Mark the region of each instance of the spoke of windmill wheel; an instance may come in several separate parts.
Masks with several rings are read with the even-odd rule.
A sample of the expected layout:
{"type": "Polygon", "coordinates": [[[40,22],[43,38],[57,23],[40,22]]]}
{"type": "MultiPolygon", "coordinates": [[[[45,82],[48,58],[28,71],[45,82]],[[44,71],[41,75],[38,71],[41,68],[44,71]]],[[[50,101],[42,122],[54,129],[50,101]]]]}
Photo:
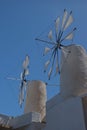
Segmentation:
{"type": "Polygon", "coordinates": [[[20,80],[22,79],[11,77],[6,77],[6,79],[11,80],[20,80]]]}
{"type": "Polygon", "coordinates": [[[56,54],[56,71],[55,75],[57,75],[59,71],[59,63],[58,59],[59,61],[58,51],[57,49],[56,54]]]}
{"type": "Polygon", "coordinates": [[[53,68],[56,55],[56,50],[54,50],[54,53],[52,65],[52,70],[53,68]]]}
{"type": "Polygon", "coordinates": [[[57,44],[53,41],[51,42],[52,41],[48,41],[41,39],[37,38],[34,40],[41,41],[43,43],[51,44],[52,45],[57,44]]]}
{"type": "MultiPolygon", "coordinates": [[[[44,67],[44,71],[45,73],[47,69],[52,60],[54,53],[54,49],[51,55],[50,60],[46,61],[44,67]]],[[[51,71],[48,72],[51,73],[51,71]]]]}
{"type": "Polygon", "coordinates": [[[63,30],[65,31],[72,23],[73,22],[72,11],[71,11],[67,20],[64,26],[63,30]]]}
{"type": "Polygon", "coordinates": [[[64,14],[62,20],[62,24],[61,28],[63,29],[66,22],[68,15],[68,11],[67,13],[66,9],[64,9],[64,14]]]}
{"type": "Polygon", "coordinates": [[[45,73],[49,65],[50,64],[54,54],[54,49],[52,53],[49,61],[48,59],[45,63],[44,67],[44,71],[45,73]]]}
{"type": "MultiPolygon", "coordinates": [[[[50,77],[52,73],[52,67],[51,67],[48,73],[48,78],[50,81],[50,77]]],[[[54,55],[55,51],[53,50],[50,60],[50,63],[54,55]]]]}
{"type": "Polygon", "coordinates": [[[62,42],[64,40],[72,40],[73,39],[73,35],[75,34],[73,34],[76,29],[75,27],[71,32],[64,37],[60,42],[62,42]]]}
{"type": "Polygon", "coordinates": [[[66,40],[72,40],[73,38],[73,32],[69,34],[63,39],[66,40]]]}
{"type": "Polygon", "coordinates": [[[53,70],[55,58],[56,52],[54,49],[53,59],[52,63],[52,67],[50,69],[48,73],[48,79],[50,80],[51,75],[53,70]]]}
{"type": "Polygon", "coordinates": [[[55,51],[55,47],[53,47],[53,51],[50,58],[50,63],[54,55],[55,51]]]}
{"type": "Polygon", "coordinates": [[[58,34],[58,36],[56,42],[58,43],[60,39],[61,35],[61,29],[58,34]]]}
{"type": "Polygon", "coordinates": [[[63,31],[60,30],[58,37],[57,43],[60,43],[61,38],[63,34],[63,31]]]}

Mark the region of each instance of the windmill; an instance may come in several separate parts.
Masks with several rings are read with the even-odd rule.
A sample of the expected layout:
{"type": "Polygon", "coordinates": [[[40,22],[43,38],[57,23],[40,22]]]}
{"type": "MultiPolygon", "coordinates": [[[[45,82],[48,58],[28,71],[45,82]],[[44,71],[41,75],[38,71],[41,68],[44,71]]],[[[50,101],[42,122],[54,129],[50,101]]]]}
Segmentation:
{"type": "Polygon", "coordinates": [[[27,77],[29,74],[29,68],[28,70],[29,64],[29,57],[30,56],[26,55],[25,60],[23,62],[22,66],[23,70],[20,75],[20,78],[9,77],[6,79],[15,80],[20,80],[20,87],[19,100],[19,104],[21,108],[24,101],[24,93],[26,89],[27,83],[26,75],[27,77]]]}
{"type": "MultiPolygon", "coordinates": [[[[27,77],[29,75],[29,56],[28,55],[26,55],[25,59],[22,64],[23,71],[21,72],[21,74],[20,74],[20,78],[15,78],[15,77],[7,77],[7,79],[9,79],[9,80],[17,80],[20,81],[20,86],[19,89],[20,89],[20,92],[19,92],[19,104],[21,108],[24,101],[25,93],[26,92],[26,96],[28,92],[26,91],[26,86],[28,88],[27,90],[29,89],[29,86],[32,82],[36,82],[36,83],[40,81],[29,81],[29,80],[27,80],[27,77]]],[[[53,86],[53,85],[47,83],[45,83],[46,86],[53,86]]],[[[37,89],[39,89],[39,85],[37,89]]],[[[43,89],[46,89],[42,87],[43,89],[42,89],[43,90],[43,89]]],[[[32,88],[31,90],[34,89],[32,88]]],[[[29,91],[30,94],[31,92],[29,91]]],[[[29,101],[30,101],[30,98],[29,101]]],[[[43,84],[43,83],[42,83],[43,84]]],[[[35,86],[35,85],[34,85],[35,86]]],[[[43,86],[43,85],[42,86],[43,86]]],[[[56,85],[55,85],[56,86],[56,85]]],[[[40,86],[41,87],[41,86],[40,86]]],[[[36,87],[35,88],[36,88],[36,87]]],[[[36,90],[35,90],[36,91],[36,90]]],[[[41,90],[40,90],[41,91],[41,90]]],[[[34,93],[34,92],[33,92],[34,93]]]]}
{"type": "Polygon", "coordinates": [[[49,66],[48,77],[48,79],[50,79],[53,72],[54,66],[54,65],[56,66],[55,69],[56,67],[55,71],[55,75],[61,72],[59,65],[59,50],[61,50],[61,49],[65,51],[65,53],[69,54],[70,53],[69,49],[68,51],[65,45],[63,45],[63,44],[65,40],[71,41],[73,40],[74,32],[76,29],[77,28],[73,28],[67,35],[67,33],[65,34],[66,31],[68,27],[72,24],[73,21],[72,10],[69,14],[66,9],[64,9],[64,13],[62,19],[60,17],[56,17],[58,18],[54,21],[55,27],[54,33],[52,29],[49,32],[47,36],[47,40],[46,40],[39,38],[34,39],[37,40],[41,42],[45,43],[49,46],[45,47],[43,55],[45,55],[49,53],[51,54],[50,59],[45,62],[44,68],[44,72],[46,72],[49,66]]]}

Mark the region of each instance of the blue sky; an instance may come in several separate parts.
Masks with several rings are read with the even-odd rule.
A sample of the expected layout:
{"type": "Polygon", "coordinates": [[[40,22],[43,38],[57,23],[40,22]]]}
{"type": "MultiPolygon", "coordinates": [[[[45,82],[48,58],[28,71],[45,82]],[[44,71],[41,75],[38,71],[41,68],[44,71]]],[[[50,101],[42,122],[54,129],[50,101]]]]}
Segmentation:
{"type": "MultiPolygon", "coordinates": [[[[40,0],[34,1],[36,0],[2,0],[4,1],[0,1],[0,113],[8,115],[12,115],[15,116],[19,115],[23,113],[23,107],[21,110],[18,104],[18,95],[20,82],[19,81],[15,81],[7,80],[6,77],[11,77],[9,76],[15,77],[19,77],[22,70],[22,63],[27,53],[30,57],[30,74],[28,77],[29,80],[40,80],[51,83],[58,83],[59,85],[59,77],[54,78],[50,81],[48,81],[47,76],[47,75],[43,73],[43,65],[45,60],[46,59],[42,57],[42,53],[43,49],[41,45],[36,43],[35,39],[42,31],[52,23],[57,16],[63,15],[63,11],[65,8],[69,11],[73,10],[74,21],[73,26],[76,26],[77,28],[74,39],[74,43],[79,44],[83,46],[87,49],[87,1],[85,0],[78,0],[74,2],[73,1],[73,0],[61,0],[43,0],[45,1],[40,0]]],[[[49,99],[53,96],[58,93],[59,89],[59,87],[47,87],[47,91],[48,99],[49,99]]]]}

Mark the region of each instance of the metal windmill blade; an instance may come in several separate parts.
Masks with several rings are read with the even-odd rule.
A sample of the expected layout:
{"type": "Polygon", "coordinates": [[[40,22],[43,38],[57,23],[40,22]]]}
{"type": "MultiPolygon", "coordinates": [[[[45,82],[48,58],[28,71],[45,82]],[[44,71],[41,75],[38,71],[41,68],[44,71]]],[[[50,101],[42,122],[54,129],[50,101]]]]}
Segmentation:
{"type": "Polygon", "coordinates": [[[22,105],[24,101],[24,94],[26,90],[27,84],[27,82],[25,81],[21,81],[20,87],[19,98],[19,104],[21,108],[22,106],[22,105]]]}
{"type": "Polygon", "coordinates": [[[12,80],[19,80],[20,81],[20,85],[19,89],[20,87],[19,98],[19,104],[21,108],[24,101],[24,95],[27,85],[27,81],[26,76],[30,75],[29,74],[29,67],[28,69],[29,65],[29,57],[30,56],[26,55],[25,60],[24,60],[22,65],[23,69],[23,71],[21,73],[19,78],[9,77],[7,77],[7,79],[12,80]]]}
{"type": "Polygon", "coordinates": [[[21,82],[20,87],[19,100],[19,104],[21,108],[24,101],[24,93],[26,89],[27,83],[26,76],[29,75],[29,68],[28,70],[29,62],[29,57],[28,54],[25,58],[25,59],[23,63],[23,71],[20,75],[21,82]]]}
{"type": "Polygon", "coordinates": [[[67,47],[63,44],[65,40],[69,41],[73,41],[72,40],[74,36],[74,32],[76,29],[77,28],[72,29],[69,33],[66,33],[66,31],[72,23],[74,19],[73,20],[72,12],[72,10],[69,14],[66,9],[64,9],[64,13],[62,19],[59,17],[55,20],[54,26],[55,28],[54,33],[52,29],[49,31],[48,36],[47,34],[48,39],[46,40],[39,38],[34,39],[47,44],[47,46],[45,47],[43,55],[47,55],[49,52],[50,56],[50,60],[49,58],[45,63],[44,67],[44,71],[45,73],[48,69],[49,68],[48,74],[48,78],[50,79],[52,74],[54,71],[55,68],[55,74],[56,74],[60,73],[59,60],[59,49],[62,49],[66,51],[64,52],[70,53],[70,51],[65,48],[67,47]],[[55,32],[55,36],[54,34],[55,32]]]}
{"type": "Polygon", "coordinates": [[[27,54],[23,63],[23,69],[27,69],[27,68],[29,64],[29,56],[27,54]]]}

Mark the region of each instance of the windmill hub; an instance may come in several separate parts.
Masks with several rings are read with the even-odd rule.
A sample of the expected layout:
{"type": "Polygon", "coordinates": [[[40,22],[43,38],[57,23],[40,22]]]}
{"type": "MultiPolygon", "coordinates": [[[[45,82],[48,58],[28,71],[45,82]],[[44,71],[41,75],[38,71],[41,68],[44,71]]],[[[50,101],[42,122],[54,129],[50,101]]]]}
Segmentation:
{"type": "Polygon", "coordinates": [[[57,42],[55,46],[55,50],[60,49],[61,49],[62,44],[61,46],[60,42],[57,42]]]}
{"type": "Polygon", "coordinates": [[[58,41],[57,46],[60,50],[61,49],[61,45],[58,41]]]}

